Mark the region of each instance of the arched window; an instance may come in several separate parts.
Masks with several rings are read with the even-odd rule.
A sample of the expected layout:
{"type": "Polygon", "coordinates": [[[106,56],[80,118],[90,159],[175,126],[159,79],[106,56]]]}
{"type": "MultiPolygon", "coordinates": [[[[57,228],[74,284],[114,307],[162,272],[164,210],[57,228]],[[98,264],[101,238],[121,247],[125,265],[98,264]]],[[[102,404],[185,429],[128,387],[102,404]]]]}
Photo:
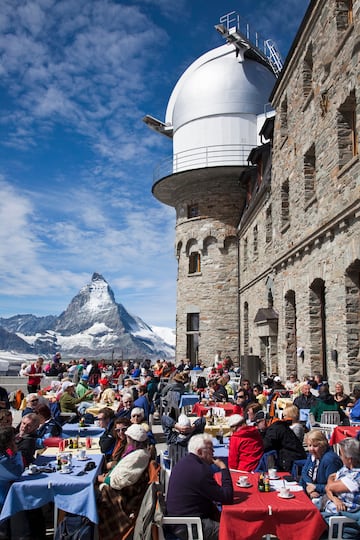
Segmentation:
{"type": "Polygon", "coordinates": [[[324,377],[327,378],[326,338],[326,309],[325,282],[319,278],[314,280],[310,287],[309,302],[309,310],[310,322],[309,326],[310,338],[310,347],[311,369],[313,373],[317,371],[323,374],[324,377]]]}

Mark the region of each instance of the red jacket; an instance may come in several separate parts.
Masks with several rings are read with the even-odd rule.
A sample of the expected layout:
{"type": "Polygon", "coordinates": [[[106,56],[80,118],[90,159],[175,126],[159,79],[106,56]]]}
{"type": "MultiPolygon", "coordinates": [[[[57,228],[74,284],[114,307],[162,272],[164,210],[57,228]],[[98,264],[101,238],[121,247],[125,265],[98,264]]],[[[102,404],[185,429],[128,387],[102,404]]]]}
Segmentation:
{"type": "Polygon", "coordinates": [[[255,470],[264,452],[262,437],[257,427],[244,425],[233,433],[230,439],[228,463],[229,468],[249,472],[255,470]]]}

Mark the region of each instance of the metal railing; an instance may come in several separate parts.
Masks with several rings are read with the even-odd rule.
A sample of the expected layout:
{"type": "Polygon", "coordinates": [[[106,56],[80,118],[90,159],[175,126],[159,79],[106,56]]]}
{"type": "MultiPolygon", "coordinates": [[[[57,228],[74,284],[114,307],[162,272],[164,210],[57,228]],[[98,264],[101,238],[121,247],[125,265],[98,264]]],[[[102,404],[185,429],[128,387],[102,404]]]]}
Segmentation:
{"type": "Polygon", "coordinates": [[[223,166],[247,166],[249,153],[257,145],[241,144],[231,144],[227,145],[218,145],[195,148],[180,152],[168,157],[157,165],[154,170],[153,177],[154,183],[163,178],[172,174],[188,170],[210,167],[223,166]]]}

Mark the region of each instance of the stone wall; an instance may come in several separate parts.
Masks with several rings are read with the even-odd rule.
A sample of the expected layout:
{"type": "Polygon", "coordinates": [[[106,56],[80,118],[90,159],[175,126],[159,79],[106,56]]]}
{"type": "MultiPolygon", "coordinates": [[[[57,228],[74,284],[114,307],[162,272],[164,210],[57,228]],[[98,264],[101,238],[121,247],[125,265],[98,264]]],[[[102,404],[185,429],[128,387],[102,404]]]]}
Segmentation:
{"type": "Polygon", "coordinates": [[[241,284],[240,289],[241,320],[240,325],[242,331],[244,304],[248,304],[249,342],[254,354],[263,354],[259,336],[259,329],[254,320],[257,310],[265,305],[270,278],[275,309],[279,315],[277,349],[277,370],[284,377],[296,366],[300,377],[323,369],[322,361],[326,362],[327,376],[332,385],[340,378],[348,388],[360,380],[359,336],[359,317],[355,313],[359,305],[360,217],[360,169],[358,149],[358,135],[360,130],[359,54],[360,46],[360,1],[353,2],[353,21],[344,18],[344,11],[349,3],[332,0],[327,1],[319,0],[314,5],[273,95],[273,105],[277,112],[275,123],[272,161],[271,194],[255,207],[245,226],[240,229],[240,255],[247,241],[248,262],[244,268],[242,255],[240,261],[241,284]],[[296,335],[289,337],[289,307],[286,297],[293,291],[296,316],[296,335]],[[320,279],[324,284],[323,314],[317,297],[320,279]],[[352,141],[349,125],[354,117],[356,124],[356,142],[352,141]],[[293,355],[295,346],[304,349],[304,359],[293,355]],[[257,228],[257,252],[253,251],[253,230],[257,228]],[[272,236],[269,242],[269,209],[271,205],[272,236]],[[338,352],[338,364],[330,357],[333,350],[338,352]]]}

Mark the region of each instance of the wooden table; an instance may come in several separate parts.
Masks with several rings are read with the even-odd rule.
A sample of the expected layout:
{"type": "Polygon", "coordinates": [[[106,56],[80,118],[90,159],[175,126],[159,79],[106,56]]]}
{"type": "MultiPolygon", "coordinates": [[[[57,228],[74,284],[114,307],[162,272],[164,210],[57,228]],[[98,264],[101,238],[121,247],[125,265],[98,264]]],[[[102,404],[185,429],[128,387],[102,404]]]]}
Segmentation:
{"type": "Polygon", "coordinates": [[[326,529],[326,525],[319,511],[302,490],[293,493],[294,497],[290,499],[283,499],[278,496],[278,491],[272,491],[268,493],[259,492],[257,488],[258,474],[247,474],[253,487],[247,488],[240,488],[235,484],[240,473],[231,473],[234,486],[234,505],[223,505],[220,524],[219,540],[260,540],[264,534],[275,534],[279,540],[297,540],[301,537],[305,540],[319,540],[321,535],[326,529]]]}

